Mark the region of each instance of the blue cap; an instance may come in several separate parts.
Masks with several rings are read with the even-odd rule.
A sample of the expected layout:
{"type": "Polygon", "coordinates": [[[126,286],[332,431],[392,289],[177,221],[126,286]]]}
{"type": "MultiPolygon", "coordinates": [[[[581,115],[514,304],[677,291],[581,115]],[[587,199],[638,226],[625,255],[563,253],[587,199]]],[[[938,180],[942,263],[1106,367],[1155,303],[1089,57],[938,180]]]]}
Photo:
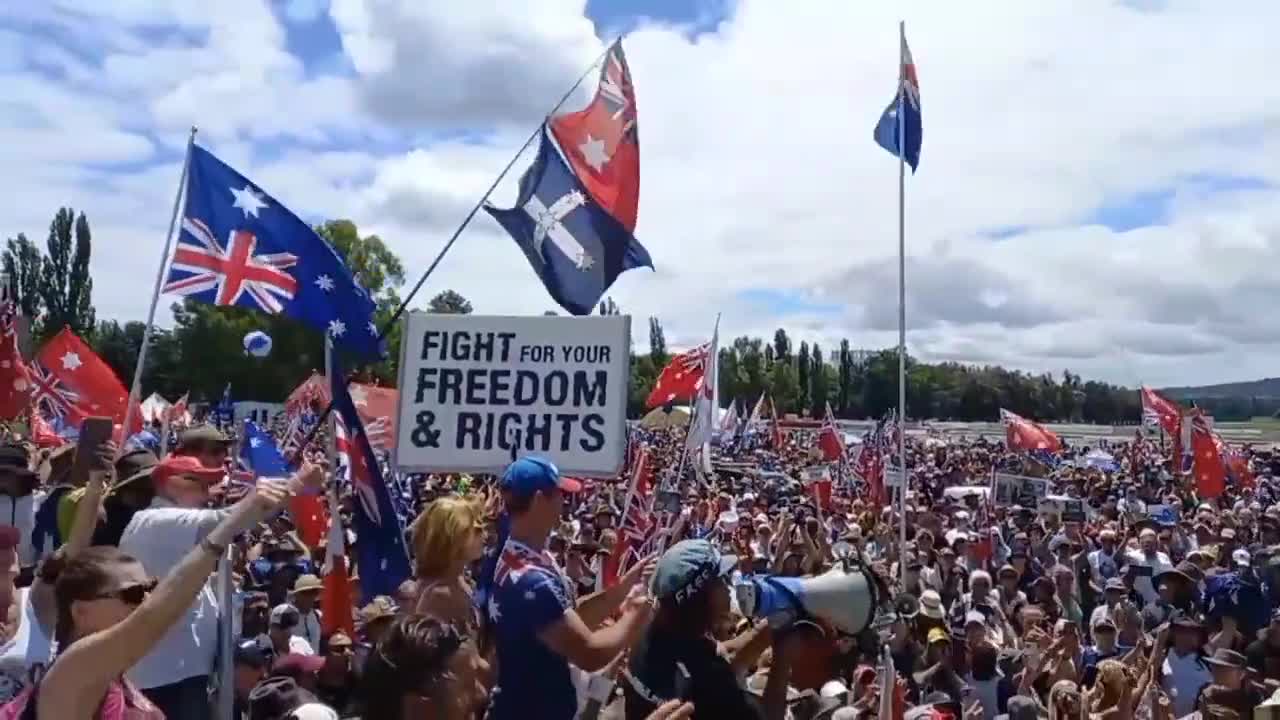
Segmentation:
{"type": "Polygon", "coordinates": [[[509,465],[503,474],[500,486],[502,490],[521,496],[528,496],[540,491],[545,491],[557,488],[563,491],[572,493],[581,490],[581,484],[578,480],[561,477],[557,467],[547,459],[536,456],[526,456],[518,459],[509,465]]]}
{"type": "Polygon", "coordinates": [[[722,554],[706,539],[682,540],[667,550],[658,561],[653,580],[654,595],[660,599],[673,601],[677,606],[697,594],[710,580],[729,576],[738,565],[738,557],[722,554]]]}

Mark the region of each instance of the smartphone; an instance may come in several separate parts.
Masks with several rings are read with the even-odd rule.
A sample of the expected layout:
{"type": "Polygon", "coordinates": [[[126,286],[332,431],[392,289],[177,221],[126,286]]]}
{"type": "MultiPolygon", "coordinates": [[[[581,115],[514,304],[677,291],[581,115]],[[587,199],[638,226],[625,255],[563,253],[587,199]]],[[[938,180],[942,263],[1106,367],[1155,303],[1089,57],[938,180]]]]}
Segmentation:
{"type": "Polygon", "coordinates": [[[107,417],[88,417],[83,420],[80,427],[73,467],[78,472],[72,477],[83,477],[83,473],[93,470],[106,469],[101,467],[96,455],[100,447],[111,440],[114,428],[113,418],[107,417]]]}

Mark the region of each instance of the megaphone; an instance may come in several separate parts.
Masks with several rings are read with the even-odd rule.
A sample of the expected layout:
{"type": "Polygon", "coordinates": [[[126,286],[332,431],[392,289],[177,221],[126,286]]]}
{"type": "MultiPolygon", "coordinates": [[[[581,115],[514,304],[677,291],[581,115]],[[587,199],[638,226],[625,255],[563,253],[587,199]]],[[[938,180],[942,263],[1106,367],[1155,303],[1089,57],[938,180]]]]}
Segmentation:
{"type": "Polygon", "coordinates": [[[825,620],[847,635],[856,635],[872,625],[881,603],[889,599],[883,584],[870,569],[859,567],[846,568],[838,566],[825,574],[811,578],[796,578],[772,576],[759,576],[747,579],[735,588],[739,610],[746,616],[768,619],[772,627],[782,627],[806,614],[825,620]]]}

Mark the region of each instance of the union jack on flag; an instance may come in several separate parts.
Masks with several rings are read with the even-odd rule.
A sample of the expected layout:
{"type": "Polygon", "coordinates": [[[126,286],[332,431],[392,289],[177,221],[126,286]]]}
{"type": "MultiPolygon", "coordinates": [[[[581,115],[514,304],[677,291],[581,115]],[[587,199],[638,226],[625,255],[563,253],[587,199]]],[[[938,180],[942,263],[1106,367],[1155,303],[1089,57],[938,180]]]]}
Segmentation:
{"type": "Polygon", "coordinates": [[[166,292],[209,304],[240,307],[290,317],[327,333],[336,346],[364,358],[381,358],[382,352],[379,331],[372,321],[375,305],[368,292],[358,284],[344,260],[316,231],[256,185],[203,148],[191,146],[181,227],[163,288],[166,292]]]}
{"type": "Polygon", "coordinates": [[[192,273],[184,277],[167,283],[163,289],[167,294],[188,295],[215,290],[213,304],[223,306],[240,304],[241,296],[248,295],[248,304],[270,314],[279,314],[284,308],[284,302],[292,300],[297,290],[297,280],[286,271],[297,264],[297,257],[290,253],[256,254],[258,239],[248,230],[232,230],[226,246],[221,245],[201,220],[184,217],[182,227],[198,244],[178,243],[170,269],[192,273]]]}
{"type": "Polygon", "coordinates": [[[31,362],[32,400],[45,415],[56,418],[64,418],[70,410],[80,402],[80,395],[74,390],[63,383],[39,362],[31,362]]]}

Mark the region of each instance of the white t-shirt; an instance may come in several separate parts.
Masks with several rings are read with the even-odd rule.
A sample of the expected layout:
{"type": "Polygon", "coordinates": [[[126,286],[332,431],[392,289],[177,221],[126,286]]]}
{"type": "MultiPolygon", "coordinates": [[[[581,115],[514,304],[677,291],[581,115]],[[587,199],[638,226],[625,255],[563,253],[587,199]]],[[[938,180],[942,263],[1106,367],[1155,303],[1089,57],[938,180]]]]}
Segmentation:
{"type": "Polygon", "coordinates": [[[1158,593],[1153,582],[1153,577],[1174,568],[1168,555],[1157,550],[1153,557],[1149,557],[1140,550],[1128,550],[1126,557],[1130,566],[1146,567],[1151,568],[1151,573],[1135,577],[1133,585],[1135,590],[1142,594],[1146,603],[1154,603],[1158,598],[1158,593]]]}
{"type": "MultiPolygon", "coordinates": [[[[8,495],[0,495],[0,523],[14,526],[19,532],[18,558],[21,567],[35,566],[37,559],[32,541],[36,514],[46,495],[43,491],[14,498],[8,495]]],[[[46,553],[52,553],[51,543],[46,543],[46,553]]]]}
{"type": "Polygon", "coordinates": [[[314,648],[306,638],[296,635],[292,635],[289,639],[289,645],[288,649],[290,654],[311,655],[315,655],[316,653],[314,648]]]}
{"type": "MultiPolygon", "coordinates": [[[[187,613],[176,622],[147,655],[128,671],[128,678],[140,689],[149,689],[212,673],[218,634],[218,602],[211,584],[207,582],[197,595],[187,613]]],[[[136,513],[122,535],[119,549],[140,561],[148,574],[163,579],[229,514],[229,510],[189,509],[179,508],[162,498],[156,498],[150,507],[136,513]]]]}

